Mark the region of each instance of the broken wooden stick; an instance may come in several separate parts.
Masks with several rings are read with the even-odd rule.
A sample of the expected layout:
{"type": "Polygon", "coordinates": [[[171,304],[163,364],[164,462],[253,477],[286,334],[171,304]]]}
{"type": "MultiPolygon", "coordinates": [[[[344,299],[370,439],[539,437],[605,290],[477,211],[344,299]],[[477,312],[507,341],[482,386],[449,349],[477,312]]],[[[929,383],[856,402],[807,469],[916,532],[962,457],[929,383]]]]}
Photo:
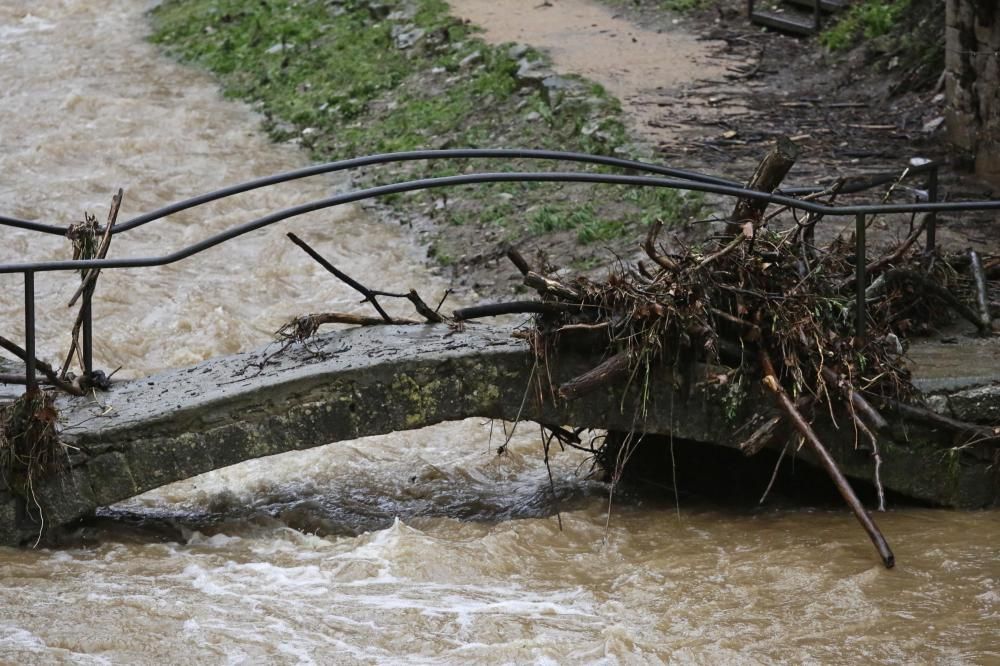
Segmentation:
{"type": "Polygon", "coordinates": [[[812,428],[796,408],[794,403],[779,382],[770,358],[766,351],[760,350],[759,359],[763,374],[763,383],[774,395],[779,405],[787,414],[793,425],[810,445],[825,470],[830,476],[838,490],[849,506],[875,546],[886,568],[892,568],[894,564],[894,556],[886,540],[859,500],[848,482],[829,453],[812,428]]]}
{"type": "Polygon", "coordinates": [[[514,301],[502,303],[488,304],[457,309],[451,314],[456,321],[463,321],[473,319],[511,314],[543,313],[554,314],[579,311],[586,306],[579,304],[536,301],[514,301]]]}
{"type": "Polygon", "coordinates": [[[301,341],[312,337],[320,326],[327,324],[341,324],[361,326],[392,325],[413,325],[422,323],[411,319],[399,318],[392,319],[388,322],[381,318],[347,313],[316,313],[297,317],[284,325],[277,332],[278,338],[289,338],[301,341]]]}
{"type": "MultiPolygon", "coordinates": [[[[107,222],[95,258],[100,259],[105,259],[110,247],[113,231],[123,198],[123,191],[120,187],[118,192],[113,196],[107,222]]],[[[71,345],[60,371],[59,376],[65,379],[74,356],[83,357],[79,340],[85,315],[86,303],[80,308],[71,331],[71,345]]],[[[85,294],[88,299],[93,295],[100,272],[100,268],[93,268],[86,272],[81,281],[80,285],[70,300],[67,307],[72,307],[81,296],[85,294]]]]}
{"type": "MultiPolygon", "coordinates": [[[[120,187],[116,195],[114,195],[109,212],[108,219],[99,248],[96,254],[97,259],[105,259],[109,249],[113,231],[123,198],[123,191],[120,187]]],[[[72,307],[84,292],[86,289],[92,289],[95,282],[100,273],[100,268],[89,269],[84,277],[80,285],[70,300],[67,307],[72,307]]]]}
{"type": "Polygon", "coordinates": [[[421,298],[415,290],[411,290],[407,293],[406,297],[414,306],[419,315],[424,317],[427,322],[432,323],[444,323],[446,320],[439,312],[430,308],[421,298]]]}
{"type": "Polygon", "coordinates": [[[866,274],[870,276],[876,274],[886,267],[894,263],[898,262],[917,239],[924,231],[929,219],[928,214],[920,215],[920,222],[893,252],[868,264],[865,269],[866,274]]]}
{"type": "Polygon", "coordinates": [[[583,297],[579,290],[542,275],[533,271],[529,271],[524,278],[524,284],[535,289],[543,295],[550,294],[560,298],[577,302],[581,301],[583,297]]]}
{"type": "Polygon", "coordinates": [[[767,445],[776,439],[779,431],[779,427],[783,421],[783,417],[779,414],[766,420],[745,440],[738,445],[738,449],[745,455],[749,457],[758,453],[767,445]]]}
{"type": "MultiPolygon", "coordinates": [[[[42,372],[51,384],[64,391],[70,394],[79,396],[84,394],[80,388],[69,382],[61,378],[49,364],[41,360],[36,358],[35,363],[36,368],[42,372]]],[[[26,351],[15,343],[0,335],[0,347],[13,354],[21,360],[27,362],[28,356],[26,351]]]]}
{"type": "Polygon", "coordinates": [[[877,510],[881,512],[885,512],[885,493],[880,474],[881,468],[883,462],[878,445],[877,437],[860,417],[857,411],[852,409],[850,413],[853,422],[857,431],[867,438],[871,446],[871,455],[874,465],[874,482],[878,499],[878,506],[877,510]]]}
{"type": "Polygon", "coordinates": [[[530,266],[517,249],[512,247],[507,250],[506,255],[508,258],[515,266],[523,276],[526,276],[531,270],[530,266]]]}
{"type": "Polygon", "coordinates": [[[562,384],[558,390],[558,396],[566,400],[573,400],[588,394],[611,383],[626,374],[629,368],[629,356],[627,352],[620,352],[607,359],[592,369],[562,384]]]}
{"type": "Polygon", "coordinates": [[[854,390],[851,384],[843,381],[840,376],[825,365],[822,369],[822,374],[828,385],[834,387],[846,397],[856,411],[861,413],[869,425],[879,432],[886,432],[889,428],[889,423],[861,394],[854,390]]]}
{"type": "Polygon", "coordinates": [[[645,240],[643,247],[647,255],[652,260],[662,268],[671,272],[677,272],[680,268],[678,264],[670,258],[657,252],[655,245],[658,236],[663,226],[663,220],[657,219],[651,226],[645,240]]]}
{"type": "MultiPolygon", "coordinates": [[[[786,137],[779,137],[772,149],[759,164],[753,175],[747,184],[746,188],[769,193],[777,189],[797,159],[799,152],[799,146],[786,137]]],[[[730,217],[727,235],[731,237],[737,234],[744,223],[751,221],[756,225],[761,219],[764,211],[767,207],[767,202],[754,199],[739,199],[730,217]]]]}
{"type": "Polygon", "coordinates": [[[986,280],[982,263],[979,255],[974,249],[969,249],[968,253],[970,260],[970,270],[973,276],[975,285],[976,299],[980,323],[979,327],[981,334],[987,335],[991,331],[991,325],[992,319],[988,299],[986,285],[986,280]]]}

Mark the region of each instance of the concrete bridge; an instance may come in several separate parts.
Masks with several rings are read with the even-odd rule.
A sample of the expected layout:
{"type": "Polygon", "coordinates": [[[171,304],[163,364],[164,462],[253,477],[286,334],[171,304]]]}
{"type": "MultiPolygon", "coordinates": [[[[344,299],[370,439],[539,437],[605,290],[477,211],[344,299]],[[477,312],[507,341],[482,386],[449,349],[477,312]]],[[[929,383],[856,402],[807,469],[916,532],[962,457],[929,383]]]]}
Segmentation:
{"type": "MultiPolygon", "coordinates": [[[[110,392],[82,398],[59,396],[61,438],[67,447],[68,465],[35,487],[35,497],[48,526],[67,524],[96,510],[163,485],[249,459],[336,442],[476,416],[627,431],[634,430],[732,446],[740,440],[733,432],[743,419],[726,419],[720,398],[708,389],[696,389],[685,402],[675,393],[669,371],[653,380],[643,417],[637,417],[638,387],[618,386],[569,402],[540,401],[537,380],[541,373],[526,342],[511,335],[511,329],[473,325],[457,332],[444,325],[363,327],[319,336],[307,346],[295,345],[266,363],[274,348],[240,354],[116,385],[110,392]]],[[[997,449],[974,445],[957,451],[938,432],[907,425],[907,443],[883,442],[882,480],[887,488],[939,505],[973,507],[996,504],[1000,498],[996,473],[986,470],[997,449]]],[[[37,513],[0,481],[0,544],[15,545],[38,536],[37,513]]],[[[845,474],[870,481],[873,469],[869,457],[854,450],[853,432],[825,438],[845,474]]],[[[979,387],[998,378],[988,374],[969,381],[949,398],[955,405],[979,405],[978,409],[997,409],[995,387],[979,387]]],[[[569,379],[601,360],[565,353],[549,364],[554,381],[569,379]]],[[[755,401],[745,411],[771,403],[755,401]]]]}

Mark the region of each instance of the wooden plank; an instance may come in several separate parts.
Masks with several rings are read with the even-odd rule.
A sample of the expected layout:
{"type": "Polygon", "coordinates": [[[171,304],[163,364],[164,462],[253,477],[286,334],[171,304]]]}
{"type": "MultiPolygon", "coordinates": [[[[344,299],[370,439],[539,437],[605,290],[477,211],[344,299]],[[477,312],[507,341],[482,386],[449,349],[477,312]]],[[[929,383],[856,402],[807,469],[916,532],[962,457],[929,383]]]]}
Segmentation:
{"type": "Polygon", "coordinates": [[[808,36],[815,34],[813,21],[811,17],[801,18],[796,14],[786,14],[757,10],[750,14],[750,22],[783,32],[799,35],[808,36]]]}
{"type": "MultiPolygon", "coordinates": [[[[827,13],[835,13],[847,9],[851,4],[844,0],[820,0],[820,10],[827,13]]],[[[786,3],[792,4],[805,9],[812,10],[814,7],[814,0],[785,0],[786,3]]]]}

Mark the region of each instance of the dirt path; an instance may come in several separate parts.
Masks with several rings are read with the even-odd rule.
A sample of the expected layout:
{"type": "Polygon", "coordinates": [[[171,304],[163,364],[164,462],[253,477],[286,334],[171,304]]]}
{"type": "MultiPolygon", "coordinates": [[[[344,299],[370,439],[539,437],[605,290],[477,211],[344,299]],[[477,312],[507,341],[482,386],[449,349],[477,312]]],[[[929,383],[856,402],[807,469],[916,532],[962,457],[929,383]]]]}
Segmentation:
{"type": "MultiPolygon", "coordinates": [[[[703,16],[675,24],[669,13],[656,11],[619,11],[589,0],[448,0],[454,14],[483,28],[485,40],[495,43],[516,42],[547,52],[557,72],[581,75],[601,84],[619,100],[635,135],[653,146],[658,161],[738,179],[746,178],[777,136],[792,136],[803,151],[790,179],[793,184],[829,184],[838,177],[900,171],[914,157],[947,158],[944,144],[922,128],[942,111],[932,89],[894,95],[884,94],[896,84],[892,74],[856,70],[849,60],[826,59],[808,42],[774,33],[762,33],[745,22],[742,2],[723,0],[722,22],[703,16]]],[[[939,242],[952,249],[972,246],[986,252],[996,252],[996,215],[967,214],[943,219],[938,232],[939,242]]],[[[946,168],[942,171],[942,191],[952,198],[981,198],[989,194],[966,176],[946,168]]],[[[880,220],[873,234],[899,235],[906,226],[880,220]]],[[[833,236],[846,228],[842,225],[824,225],[824,236],[833,236]]],[[[877,198],[879,193],[863,193],[858,200],[877,198]]]]}
{"type": "Polygon", "coordinates": [[[514,42],[531,46],[548,53],[557,71],[581,75],[599,83],[622,102],[624,111],[640,137],[659,147],[675,144],[683,133],[719,114],[741,112],[741,105],[728,103],[722,108],[693,99],[691,107],[706,111],[680,120],[670,110],[677,95],[703,97],[694,91],[723,85],[728,63],[717,56],[725,43],[700,39],[678,26],[665,30],[654,30],[638,26],[607,7],[583,0],[503,0],[448,0],[455,14],[483,28],[485,40],[496,44],[514,42]]]}

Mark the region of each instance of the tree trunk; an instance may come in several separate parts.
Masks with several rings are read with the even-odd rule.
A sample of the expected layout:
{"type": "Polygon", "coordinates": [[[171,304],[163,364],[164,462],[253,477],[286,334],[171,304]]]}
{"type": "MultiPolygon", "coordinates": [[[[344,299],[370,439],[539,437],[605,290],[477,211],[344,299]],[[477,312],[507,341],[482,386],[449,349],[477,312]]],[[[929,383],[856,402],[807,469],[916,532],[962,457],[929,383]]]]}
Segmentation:
{"type": "Polygon", "coordinates": [[[950,140],[958,147],[969,152],[974,160],[977,174],[1000,186],[1000,56],[1000,11],[995,0],[946,0],[946,69],[945,78],[948,103],[947,124],[950,140]]]}

